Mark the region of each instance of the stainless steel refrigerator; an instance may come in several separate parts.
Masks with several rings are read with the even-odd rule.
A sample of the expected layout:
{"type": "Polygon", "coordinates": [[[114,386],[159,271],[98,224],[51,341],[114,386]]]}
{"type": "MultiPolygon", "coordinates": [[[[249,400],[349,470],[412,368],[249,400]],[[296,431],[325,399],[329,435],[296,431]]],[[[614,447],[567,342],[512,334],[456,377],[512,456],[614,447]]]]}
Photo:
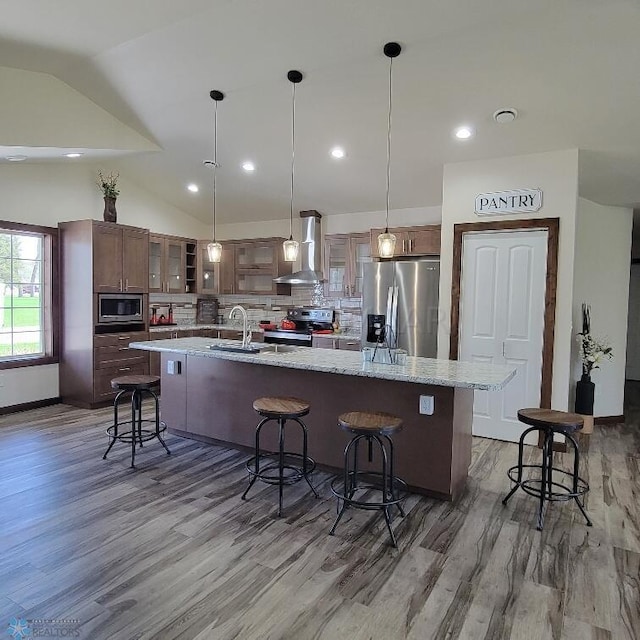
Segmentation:
{"type": "Polygon", "coordinates": [[[404,261],[390,261],[364,264],[364,271],[362,322],[362,346],[373,346],[378,342],[383,342],[389,346],[405,349],[409,355],[435,358],[437,350],[437,331],[440,263],[436,257],[404,261]]]}

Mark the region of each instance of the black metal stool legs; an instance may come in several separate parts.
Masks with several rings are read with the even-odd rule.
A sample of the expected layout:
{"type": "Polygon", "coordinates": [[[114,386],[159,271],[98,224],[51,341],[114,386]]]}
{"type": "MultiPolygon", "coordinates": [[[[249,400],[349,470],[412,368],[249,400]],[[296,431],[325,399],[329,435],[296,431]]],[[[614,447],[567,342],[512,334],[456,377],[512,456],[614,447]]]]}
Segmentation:
{"type": "Polygon", "coordinates": [[[396,489],[396,485],[405,486],[404,482],[393,475],[393,442],[387,435],[381,436],[375,434],[360,434],[351,439],[344,449],[344,467],[342,479],[336,478],[332,483],[331,488],[332,492],[338,499],[337,507],[338,513],[329,534],[333,536],[347,508],[352,506],[356,508],[371,510],[382,510],[393,547],[397,547],[397,541],[391,525],[392,524],[391,507],[395,505],[399,510],[400,514],[404,517],[404,512],[400,504],[401,498],[396,489]],[[380,451],[381,461],[381,472],[373,472],[359,471],[358,464],[358,445],[363,438],[367,443],[369,463],[373,460],[373,442],[377,444],[380,451]],[[358,485],[359,476],[380,477],[380,484],[375,486],[363,485],[363,489],[373,488],[381,492],[381,500],[374,502],[354,498],[358,485]],[[388,453],[382,438],[386,439],[389,446],[388,453]],[[341,489],[336,488],[342,483],[341,489]]]}
{"type": "Polygon", "coordinates": [[[308,476],[308,472],[307,468],[309,459],[308,454],[308,436],[307,432],[306,427],[302,421],[298,418],[293,418],[293,420],[299,424],[302,430],[303,438],[303,452],[302,456],[303,472],[303,476],[308,485],[312,491],[316,499],[320,497],[316,490],[311,483],[308,476]]]}
{"type": "Polygon", "coordinates": [[[578,444],[573,435],[567,433],[567,438],[572,444],[574,448],[574,463],[573,486],[574,499],[585,519],[587,526],[592,526],[592,522],[587,514],[583,503],[580,499],[580,495],[585,495],[579,491],[579,481],[580,479],[578,474],[580,457],[578,444]]]}
{"type": "Polygon", "coordinates": [[[169,456],[171,452],[160,434],[167,428],[165,424],[160,422],[160,415],[159,400],[155,392],[147,388],[139,389],[124,389],[119,391],[114,400],[114,416],[113,423],[106,431],[111,440],[102,459],[106,459],[109,452],[117,440],[131,444],[131,467],[135,468],[136,445],[143,447],[144,442],[154,438],[158,439],[169,456]],[[131,421],[119,422],[119,411],[120,401],[126,393],[131,393],[130,405],[131,421]],[[149,394],[154,401],[155,416],[153,420],[143,419],[142,414],[144,393],[149,394]],[[154,423],[154,430],[143,429],[143,423],[154,423]],[[131,424],[131,430],[119,431],[120,426],[131,424]]]}
{"type": "Polygon", "coordinates": [[[255,439],[255,452],[253,457],[247,462],[246,467],[251,477],[248,485],[240,498],[245,500],[250,490],[257,480],[278,485],[278,507],[277,516],[281,518],[282,512],[284,486],[304,479],[312,491],[315,497],[320,497],[310,481],[309,475],[315,468],[315,461],[308,454],[308,437],[306,427],[298,417],[277,417],[269,416],[262,419],[256,428],[255,439]],[[260,436],[263,426],[272,420],[278,422],[278,450],[275,455],[278,461],[268,463],[261,467],[261,460],[269,455],[260,453],[260,436]],[[286,420],[291,420],[297,423],[302,430],[303,444],[302,455],[286,451],[285,442],[286,420]],[[286,461],[287,456],[301,459],[301,468],[286,461]],[[268,472],[276,470],[278,475],[272,475],[268,472]],[[292,473],[286,474],[286,469],[292,473]]]}
{"type": "Polygon", "coordinates": [[[589,527],[592,525],[580,498],[590,489],[588,483],[579,477],[579,470],[580,458],[578,445],[572,434],[555,430],[544,426],[535,426],[525,430],[520,438],[519,445],[518,464],[510,468],[507,473],[514,485],[502,501],[504,506],[519,487],[526,493],[538,499],[539,503],[537,514],[537,529],[543,531],[547,502],[575,500],[589,527]],[[574,448],[574,463],[572,472],[554,466],[554,433],[561,433],[574,448]],[[540,464],[523,464],[524,439],[531,431],[544,431],[544,437],[541,455],[542,459],[540,464]],[[536,469],[540,474],[526,479],[523,478],[524,469],[536,469]],[[568,476],[571,480],[571,487],[558,479],[554,479],[554,475],[559,476],[568,476]]]}

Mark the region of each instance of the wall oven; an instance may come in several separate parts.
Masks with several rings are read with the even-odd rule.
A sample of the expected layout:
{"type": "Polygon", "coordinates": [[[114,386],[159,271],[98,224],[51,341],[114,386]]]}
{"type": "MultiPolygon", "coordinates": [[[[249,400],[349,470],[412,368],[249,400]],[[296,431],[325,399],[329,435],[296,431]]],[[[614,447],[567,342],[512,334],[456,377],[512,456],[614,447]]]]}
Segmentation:
{"type": "Polygon", "coordinates": [[[139,323],[144,323],[145,319],[144,295],[142,294],[110,293],[112,294],[97,294],[97,323],[100,325],[139,323]]]}

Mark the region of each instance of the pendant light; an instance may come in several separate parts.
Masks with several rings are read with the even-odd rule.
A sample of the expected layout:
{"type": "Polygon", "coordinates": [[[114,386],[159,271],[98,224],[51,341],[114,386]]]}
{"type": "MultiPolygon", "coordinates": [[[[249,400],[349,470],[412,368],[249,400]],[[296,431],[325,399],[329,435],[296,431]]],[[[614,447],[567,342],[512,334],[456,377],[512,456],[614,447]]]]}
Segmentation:
{"type": "Polygon", "coordinates": [[[218,103],[224,99],[224,94],[216,90],[211,90],[210,95],[215,104],[214,125],[214,157],[212,162],[205,162],[213,166],[213,198],[212,202],[213,206],[213,229],[212,242],[208,243],[207,248],[208,259],[212,263],[221,263],[223,246],[216,240],[216,176],[219,165],[217,161],[217,119],[218,103]]]}
{"type": "Polygon", "coordinates": [[[293,211],[294,185],[295,149],[295,107],[296,85],[302,81],[303,77],[302,72],[295,70],[290,70],[287,74],[287,78],[292,84],[292,118],[291,122],[292,126],[291,131],[292,150],[291,159],[291,175],[290,198],[290,238],[283,243],[284,259],[287,262],[296,262],[299,250],[299,243],[293,239],[292,231],[293,211]]]}
{"type": "Polygon", "coordinates": [[[380,234],[377,239],[378,245],[378,253],[381,258],[389,258],[393,257],[396,243],[396,236],[389,232],[388,225],[390,193],[390,162],[391,140],[392,97],[392,70],[393,58],[399,56],[401,51],[401,46],[395,42],[390,42],[384,45],[383,52],[389,59],[389,85],[388,108],[387,147],[386,182],[386,206],[385,229],[384,233],[380,234]]]}

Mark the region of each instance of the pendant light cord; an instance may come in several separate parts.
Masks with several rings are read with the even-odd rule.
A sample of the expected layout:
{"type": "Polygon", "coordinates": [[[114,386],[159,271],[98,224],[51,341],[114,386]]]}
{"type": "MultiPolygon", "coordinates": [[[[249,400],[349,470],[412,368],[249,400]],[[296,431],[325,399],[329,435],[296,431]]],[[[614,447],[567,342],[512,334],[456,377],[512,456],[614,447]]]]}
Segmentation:
{"type": "Polygon", "coordinates": [[[292,92],[292,129],[291,127],[292,145],[291,170],[290,201],[290,236],[289,240],[293,240],[292,231],[293,209],[294,187],[294,178],[295,156],[295,118],[296,84],[294,81],[292,84],[293,89],[292,92]]]}
{"type": "Polygon", "coordinates": [[[390,203],[390,163],[391,141],[392,102],[392,71],[393,57],[389,57],[389,88],[388,111],[387,151],[387,161],[386,170],[387,174],[386,187],[386,210],[385,233],[388,233],[388,223],[390,203]]]}
{"type": "Polygon", "coordinates": [[[217,121],[218,101],[215,99],[214,124],[214,149],[213,172],[213,242],[216,243],[216,176],[218,164],[217,161],[217,121]]]}

